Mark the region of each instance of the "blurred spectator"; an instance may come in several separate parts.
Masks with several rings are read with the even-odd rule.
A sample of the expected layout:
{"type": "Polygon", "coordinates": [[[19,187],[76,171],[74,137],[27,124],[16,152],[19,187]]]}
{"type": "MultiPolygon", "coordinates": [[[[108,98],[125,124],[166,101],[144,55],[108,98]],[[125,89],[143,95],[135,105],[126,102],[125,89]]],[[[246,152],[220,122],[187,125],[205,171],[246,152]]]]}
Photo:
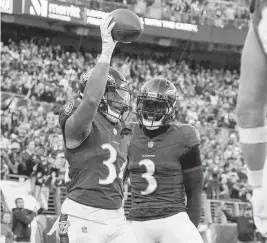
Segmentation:
{"type": "Polygon", "coordinates": [[[15,202],[17,207],[12,210],[13,214],[13,219],[12,221],[13,225],[12,230],[13,228],[14,238],[16,242],[28,243],[30,242],[31,232],[31,223],[36,215],[37,214],[27,209],[24,209],[24,200],[21,198],[17,198],[15,202]]]}
{"type": "Polygon", "coordinates": [[[33,171],[32,177],[34,181],[35,185],[34,188],[34,192],[33,194],[36,199],[39,203],[41,208],[45,210],[49,209],[48,208],[49,190],[49,189],[52,179],[52,171],[53,173],[52,167],[52,163],[48,163],[48,158],[41,156],[39,162],[34,166],[33,171]]]}
{"type": "Polygon", "coordinates": [[[248,5],[243,1],[224,1],[194,0],[150,0],[146,1],[142,0],[126,0],[122,1],[116,0],[111,1],[100,1],[101,4],[96,4],[91,7],[95,9],[109,12],[115,9],[123,7],[132,10],[142,17],[175,21],[201,25],[208,24],[223,28],[229,24],[235,23],[233,25],[240,29],[248,25],[249,14],[248,5]]]}
{"type": "Polygon", "coordinates": [[[225,215],[227,219],[227,221],[238,224],[237,225],[238,241],[240,243],[248,242],[246,243],[254,243],[255,241],[256,231],[256,227],[254,223],[253,216],[252,208],[249,206],[242,208],[239,216],[232,216],[226,209],[224,205],[225,204],[222,204],[222,208],[225,215]]]}
{"type": "Polygon", "coordinates": [[[9,173],[9,171],[8,167],[4,161],[3,163],[4,158],[3,160],[2,154],[1,152],[1,158],[2,156],[1,161],[1,180],[6,180],[9,173]]]}
{"type": "Polygon", "coordinates": [[[21,153],[22,161],[19,165],[18,168],[18,174],[20,175],[24,175],[29,177],[32,173],[33,172],[33,168],[37,162],[37,157],[35,153],[35,145],[34,141],[29,140],[26,149],[21,153]]]}
{"type": "Polygon", "coordinates": [[[17,165],[18,167],[17,161],[13,164],[10,159],[11,155],[10,156],[7,150],[3,149],[1,151],[1,162],[2,160],[1,167],[2,167],[1,174],[3,177],[4,178],[10,173],[17,174],[17,165]]]}
{"type": "Polygon", "coordinates": [[[219,199],[220,191],[220,174],[218,170],[218,168],[214,168],[212,171],[208,180],[207,191],[207,196],[208,198],[219,199]]]}
{"type": "Polygon", "coordinates": [[[9,157],[9,159],[6,155],[6,161],[10,161],[9,163],[9,167],[10,173],[18,173],[18,168],[21,163],[21,148],[20,143],[14,141],[11,145],[11,149],[9,157]]]}
{"type": "Polygon", "coordinates": [[[142,0],[137,0],[137,4],[136,2],[135,7],[134,9],[135,13],[139,15],[140,16],[145,16],[146,8],[146,1],[142,0]]]}
{"type": "Polygon", "coordinates": [[[14,237],[11,226],[11,217],[10,213],[4,213],[6,212],[2,213],[1,229],[0,234],[0,239],[1,243],[13,243],[13,239],[14,237]]]}

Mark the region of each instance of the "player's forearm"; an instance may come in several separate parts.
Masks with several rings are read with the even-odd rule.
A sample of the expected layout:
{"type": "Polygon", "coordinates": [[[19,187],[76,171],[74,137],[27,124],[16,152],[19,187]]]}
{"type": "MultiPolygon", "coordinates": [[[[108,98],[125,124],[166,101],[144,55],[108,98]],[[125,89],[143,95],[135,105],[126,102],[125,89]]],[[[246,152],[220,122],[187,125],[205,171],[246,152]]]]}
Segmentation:
{"type": "Polygon", "coordinates": [[[112,37],[111,33],[112,29],[115,25],[115,22],[111,23],[113,17],[109,16],[101,22],[100,28],[102,43],[102,51],[99,59],[96,65],[92,71],[90,70],[82,76],[83,80],[86,85],[83,93],[83,97],[80,105],[74,114],[75,119],[76,117],[76,125],[84,134],[84,129],[86,129],[86,135],[88,135],[89,126],[90,126],[96,114],[98,107],[105,92],[108,76],[110,63],[113,51],[116,45],[112,37]]]}
{"type": "Polygon", "coordinates": [[[100,60],[102,60],[102,62],[98,61],[96,65],[88,78],[84,92],[82,103],[86,103],[88,106],[89,111],[95,112],[93,111],[97,110],[97,108],[104,94],[108,76],[111,57],[107,57],[102,54],[101,53],[100,60]],[[105,58],[101,59],[103,56],[105,58]]]}
{"type": "Polygon", "coordinates": [[[198,227],[201,211],[201,200],[203,184],[203,175],[202,168],[201,166],[195,170],[189,171],[186,173],[184,173],[184,180],[185,190],[187,197],[187,201],[188,215],[190,219],[196,227],[198,227]]]}
{"type": "Polygon", "coordinates": [[[187,205],[188,210],[187,212],[190,219],[197,228],[200,220],[201,210],[201,192],[196,192],[195,195],[190,196],[187,200],[188,200],[187,205]]]}
{"type": "Polygon", "coordinates": [[[104,94],[108,76],[111,57],[101,53],[100,59],[97,63],[90,75],[86,77],[86,73],[83,78],[88,78],[83,96],[81,103],[78,107],[74,114],[67,120],[66,125],[66,137],[69,139],[73,139],[81,141],[85,139],[89,135],[90,131],[90,126],[96,114],[99,105],[102,98],[104,94]]]}

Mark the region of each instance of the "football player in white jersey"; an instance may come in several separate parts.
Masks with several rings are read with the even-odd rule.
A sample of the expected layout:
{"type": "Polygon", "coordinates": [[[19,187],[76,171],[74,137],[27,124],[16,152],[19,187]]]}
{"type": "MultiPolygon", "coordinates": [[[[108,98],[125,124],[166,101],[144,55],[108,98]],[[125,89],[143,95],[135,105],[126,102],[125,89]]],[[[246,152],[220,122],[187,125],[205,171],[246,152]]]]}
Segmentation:
{"type": "Polygon", "coordinates": [[[237,118],[238,122],[241,146],[245,160],[247,164],[248,183],[252,186],[253,192],[252,202],[253,208],[254,219],[256,226],[263,236],[267,236],[267,156],[267,129],[266,120],[267,98],[267,0],[252,0],[250,4],[251,17],[252,22],[247,35],[243,50],[241,61],[241,72],[238,97],[237,106],[237,118]]]}

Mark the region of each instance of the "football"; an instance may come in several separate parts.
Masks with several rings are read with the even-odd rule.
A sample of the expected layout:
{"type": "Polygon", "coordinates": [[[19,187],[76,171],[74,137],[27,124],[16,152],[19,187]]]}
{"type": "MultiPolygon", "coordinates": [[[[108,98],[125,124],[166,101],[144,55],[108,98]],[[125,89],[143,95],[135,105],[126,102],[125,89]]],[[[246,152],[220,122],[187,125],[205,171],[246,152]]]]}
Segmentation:
{"type": "Polygon", "coordinates": [[[113,29],[112,31],[112,35],[113,39],[120,42],[129,43],[138,39],[142,33],[143,31],[143,24],[141,20],[136,14],[129,10],[125,9],[118,9],[111,12],[110,15],[114,17],[112,21],[116,22],[116,24],[113,29]]]}

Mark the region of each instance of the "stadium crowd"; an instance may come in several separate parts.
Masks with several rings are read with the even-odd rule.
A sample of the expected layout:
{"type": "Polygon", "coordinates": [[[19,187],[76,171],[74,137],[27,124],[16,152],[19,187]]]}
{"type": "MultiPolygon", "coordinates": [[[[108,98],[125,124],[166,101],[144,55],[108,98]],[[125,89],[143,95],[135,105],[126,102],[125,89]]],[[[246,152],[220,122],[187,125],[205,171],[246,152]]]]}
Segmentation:
{"type": "Polygon", "coordinates": [[[223,28],[229,24],[233,24],[238,28],[242,28],[248,25],[249,14],[248,3],[247,1],[228,1],[190,0],[151,0],[147,1],[143,0],[123,0],[105,1],[98,0],[96,1],[80,0],[75,1],[71,0],[66,0],[70,2],[77,2],[87,4],[89,8],[97,9],[102,11],[109,12],[118,8],[127,8],[132,10],[138,14],[139,16],[151,18],[168,20],[178,22],[204,25],[205,24],[218,26],[223,28]]]}
{"type": "MultiPolygon", "coordinates": [[[[93,68],[98,55],[94,53],[67,52],[60,45],[54,46],[46,39],[33,38],[29,40],[21,40],[17,42],[11,39],[5,44],[1,43],[1,80],[2,102],[1,113],[2,117],[1,124],[1,132],[2,166],[1,175],[3,179],[9,173],[31,176],[41,165],[50,168],[46,170],[40,169],[38,174],[41,184],[52,180],[57,181],[59,174],[59,169],[64,167],[63,144],[57,117],[60,107],[67,100],[74,99],[78,89],[77,82],[85,67],[93,68]]],[[[136,95],[144,80],[157,76],[162,76],[172,81],[178,90],[177,122],[187,122],[197,127],[200,131],[202,140],[201,147],[205,177],[205,184],[204,188],[209,198],[224,199],[234,199],[247,201],[251,195],[247,182],[244,165],[239,147],[234,110],[236,99],[238,72],[226,70],[205,69],[197,64],[193,67],[184,61],[180,62],[170,59],[166,62],[161,58],[154,56],[147,58],[129,56],[120,54],[112,58],[112,66],[120,70],[129,81],[133,96],[132,106],[134,112],[136,95]]]]}
{"type": "Polygon", "coordinates": [[[243,19],[246,23],[249,16],[249,12],[247,8],[244,4],[242,5],[235,2],[210,1],[204,0],[185,0],[179,1],[175,0],[169,1],[150,1],[153,2],[150,6],[146,1],[140,0],[135,3],[135,10],[144,16],[153,18],[169,20],[179,22],[188,22],[194,24],[215,24],[216,26],[223,27],[233,20],[239,20],[238,27],[242,27],[242,21],[243,19]],[[154,11],[157,9],[159,11],[154,11]]]}

